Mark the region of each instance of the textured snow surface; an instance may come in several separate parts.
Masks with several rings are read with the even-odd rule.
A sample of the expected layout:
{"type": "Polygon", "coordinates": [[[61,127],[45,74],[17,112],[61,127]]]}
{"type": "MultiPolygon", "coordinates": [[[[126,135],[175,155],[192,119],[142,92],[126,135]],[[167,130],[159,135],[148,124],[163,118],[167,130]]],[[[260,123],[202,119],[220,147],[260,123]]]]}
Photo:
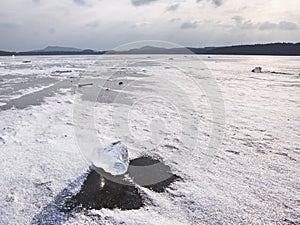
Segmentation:
{"type": "MultiPolygon", "coordinates": [[[[155,63],[138,63],[150,59],[146,56],[98,56],[28,57],[0,57],[0,167],[1,171],[0,188],[0,224],[31,224],[34,217],[44,216],[46,224],[294,224],[300,224],[300,165],[300,76],[299,57],[239,56],[191,56],[175,55],[168,66],[160,62],[169,60],[170,56],[149,56],[155,63]],[[112,72],[133,73],[141,76],[123,77],[121,81],[132,80],[138,81],[142,76],[147,76],[149,80],[135,89],[117,91],[133,98],[146,91],[151,92],[151,76],[177,77],[173,80],[182,85],[194,104],[193,111],[180,110],[181,116],[177,115],[176,106],[165,104],[158,111],[156,106],[160,105],[159,99],[151,104],[136,103],[128,116],[130,119],[128,136],[124,136],[130,157],[134,158],[143,154],[158,155],[172,170],[184,180],[175,183],[163,193],[156,193],[138,186],[147,203],[141,210],[126,211],[105,209],[80,212],[68,217],[53,208],[53,202],[63,190],[69,188],[75,192],[82,182],[90,163],[86,160],[78,145],[77,139],[74,131],[73,110],[75,99],[73,84],[70,80],[82,77],[92,80],[103,76],[106,80],[112,72]],[[225,122],[222,145],[212,153],[207,151],[214,119],[204,91],[194,89],[189,80],[176,69],[185,64],[196,71],[208,71],[216,80],[222,94],[225,107],[225,122]],[[188,124],[190,129],[197,125],[199,133],[192,149],[179,137],[188,138],[191,133],[185,132],[180,136],[181,118],[197,118],[198,124],[188,124]],[[266,73],[250,73],[257,65],[267,70],[293,74],[289,75],[266,73]],[[92,68],[95,62],[101,62],[101,70],[90,75],[83,72],[88,68],[92,68]],[[148,140],[156,134],[164,137],[157,145],[148,140]],[[6,104],[19,104],[23,107],[5,107],[6,104]],[[23,64],[22,60],[30,60],[31,64],[23,64]],[[136,63],[123,65],[124,60],[136,63]],[[59,87],[52,90],[50,95],[49,86],[59,87]],[[56,71],[73,71],[64,74],[56,71]],[[140,141],[132,147],[135,139],[140,141]],[[39,104],[30,105],[32,101],[39,104]]],[[[117,140],[114,130],[114,113],[123,109],[124,102],[111,104],[99,101],[92,103],[95,127],[99,140],[105,146],[117,140]]],[[[172,100],[179,106],[184,105],[179,97],[172,100]]],[[[83,87],[86,91],[104,84],[95,84],[91,87],[83,87]]],[[[200,81],[206,78],[194,76],[200,81]]],[[[116,87],[110,86],[108,92],[116,87]]]]}

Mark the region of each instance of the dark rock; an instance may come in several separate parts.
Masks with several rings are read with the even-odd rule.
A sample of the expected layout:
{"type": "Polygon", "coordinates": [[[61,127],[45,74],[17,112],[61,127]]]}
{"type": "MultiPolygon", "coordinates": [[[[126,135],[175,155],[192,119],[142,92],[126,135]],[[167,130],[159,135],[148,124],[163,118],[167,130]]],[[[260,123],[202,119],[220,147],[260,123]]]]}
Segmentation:
{"type": "Polygon", "coordinates": [[[94,170],[92,170],[84,182],[82,187],[79,193],[72,199],[71,204],[71,208],[79,207],[89,209],[94,209],[109,208],[107,209],[119,208],[125,210],[133,209],[137,209],[143,206],[142,198],[139,193],[137,188],[133,186],[123,185],[113,182],[102,177],[94,170]]]}
{"type": "Polygon", "coordinates": [[[66,209],[70,210],[77,209],[97,209],[106,208],[110,209],[117,208],[124,210],[139,209],[145,205],[144,200],[138,189],[135,185],[138,184],[156,192],[163,192],[172,183],[179,179],[179,176],[171,174],[170,168],[158,160],[150,157],[141,157],[130,161],[128,175],[134,180],[134,184],[128,181],[124,181],[124,175],[120,176],[113,176],[106,173],[101,168],[94,168],[89,174],[83,184],[79,193],[66,203],[66,209]],[[150,176],[155,176],[159,179],[162,174],[164,175],[169,172],[170,176],[164,176],[167,178],[155,183],[151,183],[147,184],[145,181],[145,177],[150,176]],[[135,167],[147,168],[147,170],[143,169],[138,173],[131,168],[135,167]],[[159,167],[159,172],[155,170],[159,167]]]}
{"type": "MultiPolygon", "coordinates": [[[[138,184],[151,190],[159,193],[164,192],[168,186],[177,180],[178,180],[182,179],[180,177],[176,175],[171,173],[170,167],[164,164],[159,160],[148,157],[141,157],[131,161],[130,164],[132,166],[140,166],[140,167],[156,165],[156,168],[149,167],[149,169],[145,170],[144,169],[142,174],[136,174],[132,172],[131,172],[130,176],[134,178],[134,181],[138,184]],[[161,179],[163,181],[157,182],[159,183],[147,184],[148,183],[144,181],[144,176],[148,176],[146,175],[151,176],[149,175],[154,175],[158,178],[160,177],[166,179],[161,179]]],[[[155,179],[155,180],[159,180],[160,179],[155,179]]]]}
{"type": "Polygon", "coordinates": [[[257,73],[262,73],[262,68],[260,67],[256,67],[250,72],[257,73]]]}

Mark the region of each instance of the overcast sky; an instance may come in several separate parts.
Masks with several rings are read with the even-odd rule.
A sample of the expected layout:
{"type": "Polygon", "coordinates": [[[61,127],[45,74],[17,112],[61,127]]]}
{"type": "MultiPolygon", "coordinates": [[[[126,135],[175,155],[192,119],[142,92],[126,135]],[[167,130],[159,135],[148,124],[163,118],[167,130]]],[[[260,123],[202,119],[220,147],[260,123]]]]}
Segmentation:
{"type": "Polygon", "coordinates": [[[50,45],[69,46],[81,48],[90,48],[99,50],[110,49],[125,43],[142,40],[161,40],[173,42],[180,45],[201,47],[251,43],[282,42],[300,42],[300,13],[299,0],[180,0],[176,1],[164,0],[0,0],[0,50],[25,50],[40,49],[50,45]]]}

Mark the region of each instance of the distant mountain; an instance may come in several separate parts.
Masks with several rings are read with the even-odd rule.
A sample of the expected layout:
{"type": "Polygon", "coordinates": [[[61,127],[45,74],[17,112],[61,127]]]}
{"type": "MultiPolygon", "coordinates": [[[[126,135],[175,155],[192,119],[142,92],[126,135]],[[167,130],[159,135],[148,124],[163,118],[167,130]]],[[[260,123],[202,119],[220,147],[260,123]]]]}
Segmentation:
{"type": "Polygon", "coordinates": [[[40,50],[36,50],[35,52],[81,52],[82,50],[77,48],[67,47],[53,46],[49,46],[45,48],[40,50]]]}
{"type": "Polygon", "coordinates": [[[109,51],[105,53],[108,54],[192,54],[192,53],[189,49],[185,48],[173,48],[169,49],[156,47],[150,46],[144,46],[144,47],[132,49],[125,51],[109,51]]]}
{"type": "Polygon", "coordinates": [[[24,55],[22,56],[31,55],[100,55],[106,53],[103,51],[95,51],[90,49],[86,49],[84,50],[76,48],[68,47],[53,46],[49,46],[45,48],[44,49],[31,51],[22,52],[18,52],[17,55],[24,55]]]}
{"type": "Polygon", "coordinates": [[[190,48],[192,47],[182,48],[173,48],[169,49],[150,46],[145,46],[140,48],[123,51],[108,51],[107,54],[208,54],[241,55],[292,55],[290,56],[296,55],[300,56],[300,43],[273,43],[269,44],[244,45],[235,46],[221,47],[190,48]]]}
{"type": "Polygon", "coordinates": [[[146,46],[139,48],[132,49],[124,51],[97,51],[90,49],[80,50],[82,49],[67,47],[49,46],[41,50],[30,51],[24,52],[14,52],[0,51],[0,56],[23,55],[91,55],[114,54],[209,54],[232,55],[279,55],[296,56],[300,56],[300,43],[272,43],[268,44],[243,45],[220,47],[216,47],[194,48],[190,47],[184,48],[163,48],[150,46],[146,46]]]}

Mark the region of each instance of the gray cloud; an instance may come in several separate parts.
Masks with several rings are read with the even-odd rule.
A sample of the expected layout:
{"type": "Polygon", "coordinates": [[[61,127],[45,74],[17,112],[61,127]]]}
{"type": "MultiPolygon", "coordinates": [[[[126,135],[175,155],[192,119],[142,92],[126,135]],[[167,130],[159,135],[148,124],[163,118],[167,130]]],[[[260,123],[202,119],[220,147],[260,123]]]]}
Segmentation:
{"type": "Polygon", "coordinates": [[[9,29],[14,29],[19,27],[19,25],[15,23],[5,22],[1,22],[0,24],[0,28],[9,29]]]}
{"type": "Polygon", "coordinates": [[[173,4],[169,6],[166,8],[166,11],[175,11],[179,8],[179,4],[173,4]]]}
{"type": "Polygon", "coordinates": [[[286,21],[282,21],[277,24],[275,23],[265,22],[260,24],[259,29],[262,30],[274,29],[287,30],[295,30],[299,29],[299,26],[295,23],[286,21]]]}
{"type": "Polygon", "coordinates": [[[295,23],[286,21],[282,21],[278,24],[267,21],[260,23],[254,23],[250,20],[245,20],[243,17],[239,16],[235,16],[231,18],[234,20],[236,27],[237,27],[241,29],[258,29],[262,31],[269,30],[279,29],[282,30],[295,30],[299,29],[299,26],[295,23]]]}
{"type": "Polygon", "coordinates": [[[138,6],[147,5],[155,1],[158,1],[156,0],[131,0],[131,1],[134,6],[138,6]]]}
{"type": "Polygon", "coordinates": [[[235,16],[231,18],[235,21],[235,23],[238,28],[247,30],[248,29],[252,29],[257,28],[258,24],[252,24],[254,23],[250,20],[246,20],[246,22],[243,17],[239,16],[235,16]]]}
{"type": "Polygon", "coordinates": [[[73,0],[73,2],[79,5],[86,5],[86,4],[85,0],[73,0]]]}
{"type": "Polygon", "coordinates": [[[196,22],[186,22],[181,25],[181,29],[194,29],[198,27],[198,23],[196,22]]]}
{"type": "Polygon", "coordinates": [[[284,30],[295,30],[299,29],[299,27],[296,23],[284,21],[281,21],[279,24],[279,29],[284,30]]]}
{"type": "Polygon", "coordinates": [[[223,0],[211,0],[213,1],[211,2],[217,6],[221,6],[223,4],[223,0]]]}
{"type": "Polygon", "coordinates": [[[267,21],[262,23],[259,25],[259,30],[268,30],[277,28],[279,26],[275,23],[272,23],[267,21]]]}
{"type": "Polygon", "coordinates": [[[181,19],[179,18],[173,18],[168,21],[172,23],[181,21],[181,19]]]}
{"type": "MultiPolygon", "coordinates": [[[[217,6],[217,7],[222,5],[223,4],[223,0],[205,0],[209,2],[210,2],[216,6],[217,6]]],[[[198,3],[204,0],[197,0],[198,3]]]]}
{"type": "MultiPolygon", "coordinates": [[[[109,49],[125,42],[130,42],[141,39],[156,39],[165,40],[189,46],[223,45],[241,43],[276,42],[276,41],[299,42],[300,28],[300,22],[298,22],[299,12],[293,5],[286,5],[287,9],[282,9],[279,3],[273,3],[276,7],[270,8],[268,4],[260,4],[261,0],[246,1],[242,4],[235,4],[237,0],[224,0],[220,1],[212,0],[190,0],[176,0],[172,1],[144,0],[111,1],[95,0],[67,0],[63,1],[29,0],[18,0],[19,5],[12,1],[3,1],[0,8],[0,49],[7,50],[25,50],[38,49],[48,45],[66,45],[80,48],[109,49]],[[264,10],[264,17],[260,16],[264,10]],[[195,35],[188,35],[191,31],[195,35]],[[179,9],[174,5],[179,4],[179,9]],[[200,9],[203,5],[205,9],[200,9]],[[217,9],[221,13],[216,13],[217,9]],[[15,11],[19,13],[9,13],[15,11]],[[277,15],[277,19],[272,16],[277,15]]],[[[273,0],[267,0],[270,4],[273,0]]]]}
{"type": "Polygon", "coordinates": [[[243,19],[243,17],[239,16],[235,16],[231,18],[237,23],[242,23],[243,19]]]}

